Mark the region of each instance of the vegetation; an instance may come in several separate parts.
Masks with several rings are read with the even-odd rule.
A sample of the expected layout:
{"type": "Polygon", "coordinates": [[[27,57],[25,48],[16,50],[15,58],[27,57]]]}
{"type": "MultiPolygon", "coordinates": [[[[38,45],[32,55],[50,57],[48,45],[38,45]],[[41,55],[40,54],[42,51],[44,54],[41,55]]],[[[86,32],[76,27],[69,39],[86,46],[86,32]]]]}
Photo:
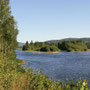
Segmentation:
{"type": "Polygon", "coordinates": [[[41,48],[40,51],[49,52],[53,52],[60,51],[59,48],[53,45],[54,46],[47,46],[49,45],[46,46],[41,48]]]}
{"type": "Polygon", "coordinates": [[[32,40],[29,44],[27,40],[26,44],[23,46],[22,50],[25,51],[37,51],[50,52],[58,52],[56,51],[60,52],[58,51],[62,50],[70,52],[75,52],[88,51],[86,50],[90,47],[89,46],[90,43],[87,43],[87,44],[81,40],[71,40],[67,41],[61,41],[57,44],[59,45],[53,43],[49,43],[51,44],[44,42],[35,42],[34,44],[32,40]]]}
{"type": "Polygon", "coordinates": [[[28,40],[25,45],[24,45],[22,49],[24,50],[22,51],[27,51],[25,50],[32,51],[38,51],[49,52],[53,52],[60,51],[60,50],[57,45],[53,44],[54,43],[50,44],[43,42],[35,42],[34,44],[32,40],[29,45],[28,40]]]}
{"type": "Polygon", "coordinates": [[[17,37],[18,32],[17,28],[16,23],[13,16],[12,17],[9,4],[9,0],[0,0],[0,51],[2,51],[3,55],[5,55],[10,52],[9,51],[11,52],[9,53],[16,52],[14,51],[17,46],[16,35],[17,37]]]}
{"type": "Polygon", "coordinates": [[[90,42],[87,42],[86,44],[88,48],[89,50],[90,48],[90,42]]]}
{"type": "MultiPolygon", "coordinates": [[[[87,81],[83,80],[85,81],[80,80],[76,83],[71,82],[67,82],[67,84],[63,83],[65,82],[61,83],[60,81],[54,81],[51,79],[50,79],[45,75],[44,75],[40,72],[39,71],[36,75],[33,70],[29,68],[30,69],[26,68],[25,71],[21,66],[22,61],[17,59],[16,60],[15,50],[17,46],[17,39],[16,41],[18,31],[16,27],[16,24],[14,18],[11,14],[10,11],[11,13],[9,5],[9,0],[0,0],[0,90],[90,90],[88,86],[87,85],[87,81]]],[[[27,45],[28,47],[28,42],[27,45]]]]}
{"type": "Polygon", "coordinates": [[[46,43],[50,43],[48,44],[53,43],[57,44],[59,42],[63,40],[64,41],[70,41],[77,40],[81,40],[85,42],[90,42],[90,38],[63,38],[65,39],[57,40],[52,40],[46,41],[46,43]]]}
{"type": "Polygon", "coordinates": [[[80,40],[75,40],[71,41],[60,41],[58,44],[59,49],[64,50],[70,52],[76,52],[83,51],[87,51],[87,47],[85,43],[86,42],[84,42],[80,40]]]}

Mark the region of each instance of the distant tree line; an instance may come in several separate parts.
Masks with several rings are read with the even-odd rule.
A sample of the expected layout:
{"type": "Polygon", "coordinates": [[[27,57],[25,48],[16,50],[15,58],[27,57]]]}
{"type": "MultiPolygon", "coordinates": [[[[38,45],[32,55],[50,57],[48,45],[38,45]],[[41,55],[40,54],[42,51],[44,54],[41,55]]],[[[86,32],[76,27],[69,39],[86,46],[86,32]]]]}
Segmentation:
{"type": "Polygon", "coordinates": [[[62,50],[70,52],[76,52],[83,51],[87,51],[87,48],[86,43],[81,40],[71,40],[73,41],[69,40],[71,41],[61,41],[57,44],[56,44],[53,43],[49,44],[45,42],[35,42],[34,44],[32,40],[29,44],[28,40],[24,46],[23,46],[22,50],[25,51],[27,50],[32,51],[39,51],[52,52],[58,51],[62,50]]]}
{"type": "Polygon", "coordinates": [[[70,52],[76,52],[83,51],[87,51],[87,47],[85,43],[86,42],[84,42],[81,40],[74,40],[70,41],[60,41],[58,44],[59,49],[64,50],[70,52]]]}
{"type": "Polygon", "coordinates": [[[53,44],[49,44],[44,42],[35,42],[34,44],[32,40],[29,44],[28,40],[25,45],[24,45],[22,49],[23,51],[27,50],[32,51],[37,51],[50,52],[60,51],[60,49],[56,46],[58,45],[51,43],[53,44]]]}

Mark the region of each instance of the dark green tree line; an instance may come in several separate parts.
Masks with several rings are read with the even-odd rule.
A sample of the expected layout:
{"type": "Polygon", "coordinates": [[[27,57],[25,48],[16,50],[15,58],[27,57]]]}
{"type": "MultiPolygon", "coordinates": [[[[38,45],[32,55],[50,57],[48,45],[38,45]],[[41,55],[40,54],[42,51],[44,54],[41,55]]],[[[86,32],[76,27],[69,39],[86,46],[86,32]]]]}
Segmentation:
{"type": "Polygon", "coordinates": [[[59,49],[71,52],[75,52],[82,51],[87,51],[87,48],[86,43],[81,40],[74,40],[72,41],[60,41],[58,44],[59,49]]]}
{"type": "Polygon", "coordinates": [[[53,52],[60,51],[60,50],[57,45],[53,43],[51,44],[50,44],[43,42],[37,42],[33,43],[31,40],[30,45],[27,41],[26,43],[23,47],[22,49],[23,51],[27,50],[32,51],[42,51],[45,52],[43,51],[48,52],[53,52]]]}

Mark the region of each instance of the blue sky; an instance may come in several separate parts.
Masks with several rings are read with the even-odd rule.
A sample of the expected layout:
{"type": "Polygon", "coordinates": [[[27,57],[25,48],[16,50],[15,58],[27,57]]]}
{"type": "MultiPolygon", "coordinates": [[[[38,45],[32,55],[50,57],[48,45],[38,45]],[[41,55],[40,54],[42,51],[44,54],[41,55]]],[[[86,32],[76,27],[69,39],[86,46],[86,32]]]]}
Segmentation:
{"type": "Polygon", "coordinates": [[[16,22],[17,20],[17,25],[19,30],[19,34],[17,39],[18,39],[19,42],[24,42],[33,40],[34,41],[43,41],[55,39],[59,39],[71,37],[90,37],[90,0],[11,0],[10,4],[11,6],[12,15],[14,15],[16,22]]]}

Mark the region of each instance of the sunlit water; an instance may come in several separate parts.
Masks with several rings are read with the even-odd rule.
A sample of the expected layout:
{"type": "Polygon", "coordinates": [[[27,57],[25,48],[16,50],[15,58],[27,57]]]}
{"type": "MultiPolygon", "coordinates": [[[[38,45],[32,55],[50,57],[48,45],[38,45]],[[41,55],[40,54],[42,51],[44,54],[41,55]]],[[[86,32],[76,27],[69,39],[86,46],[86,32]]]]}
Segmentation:
{"type": "Polygon", "coordinates": [[[29,52],[22,52],[22,50],[21,49],[17,49],[16,52],[18,60],[19,59],[26,61],[27,64],[23,65],[31,68],[33,68],[35,71],[36,73],[39,69],[42,70],[43,73],[48,75],[48,77],[52,78],[54,80],[59,80],[61,81],[66,80],[67,77],[69,80],[74,79],[72,80],[76,81],[81,78],[83,79],[87,79],[90,84],[90,54],[89,54],[90,52],[74,53],[67,52],[53,53],[37,53],[33,52],[35,53],[29,52]]]}

